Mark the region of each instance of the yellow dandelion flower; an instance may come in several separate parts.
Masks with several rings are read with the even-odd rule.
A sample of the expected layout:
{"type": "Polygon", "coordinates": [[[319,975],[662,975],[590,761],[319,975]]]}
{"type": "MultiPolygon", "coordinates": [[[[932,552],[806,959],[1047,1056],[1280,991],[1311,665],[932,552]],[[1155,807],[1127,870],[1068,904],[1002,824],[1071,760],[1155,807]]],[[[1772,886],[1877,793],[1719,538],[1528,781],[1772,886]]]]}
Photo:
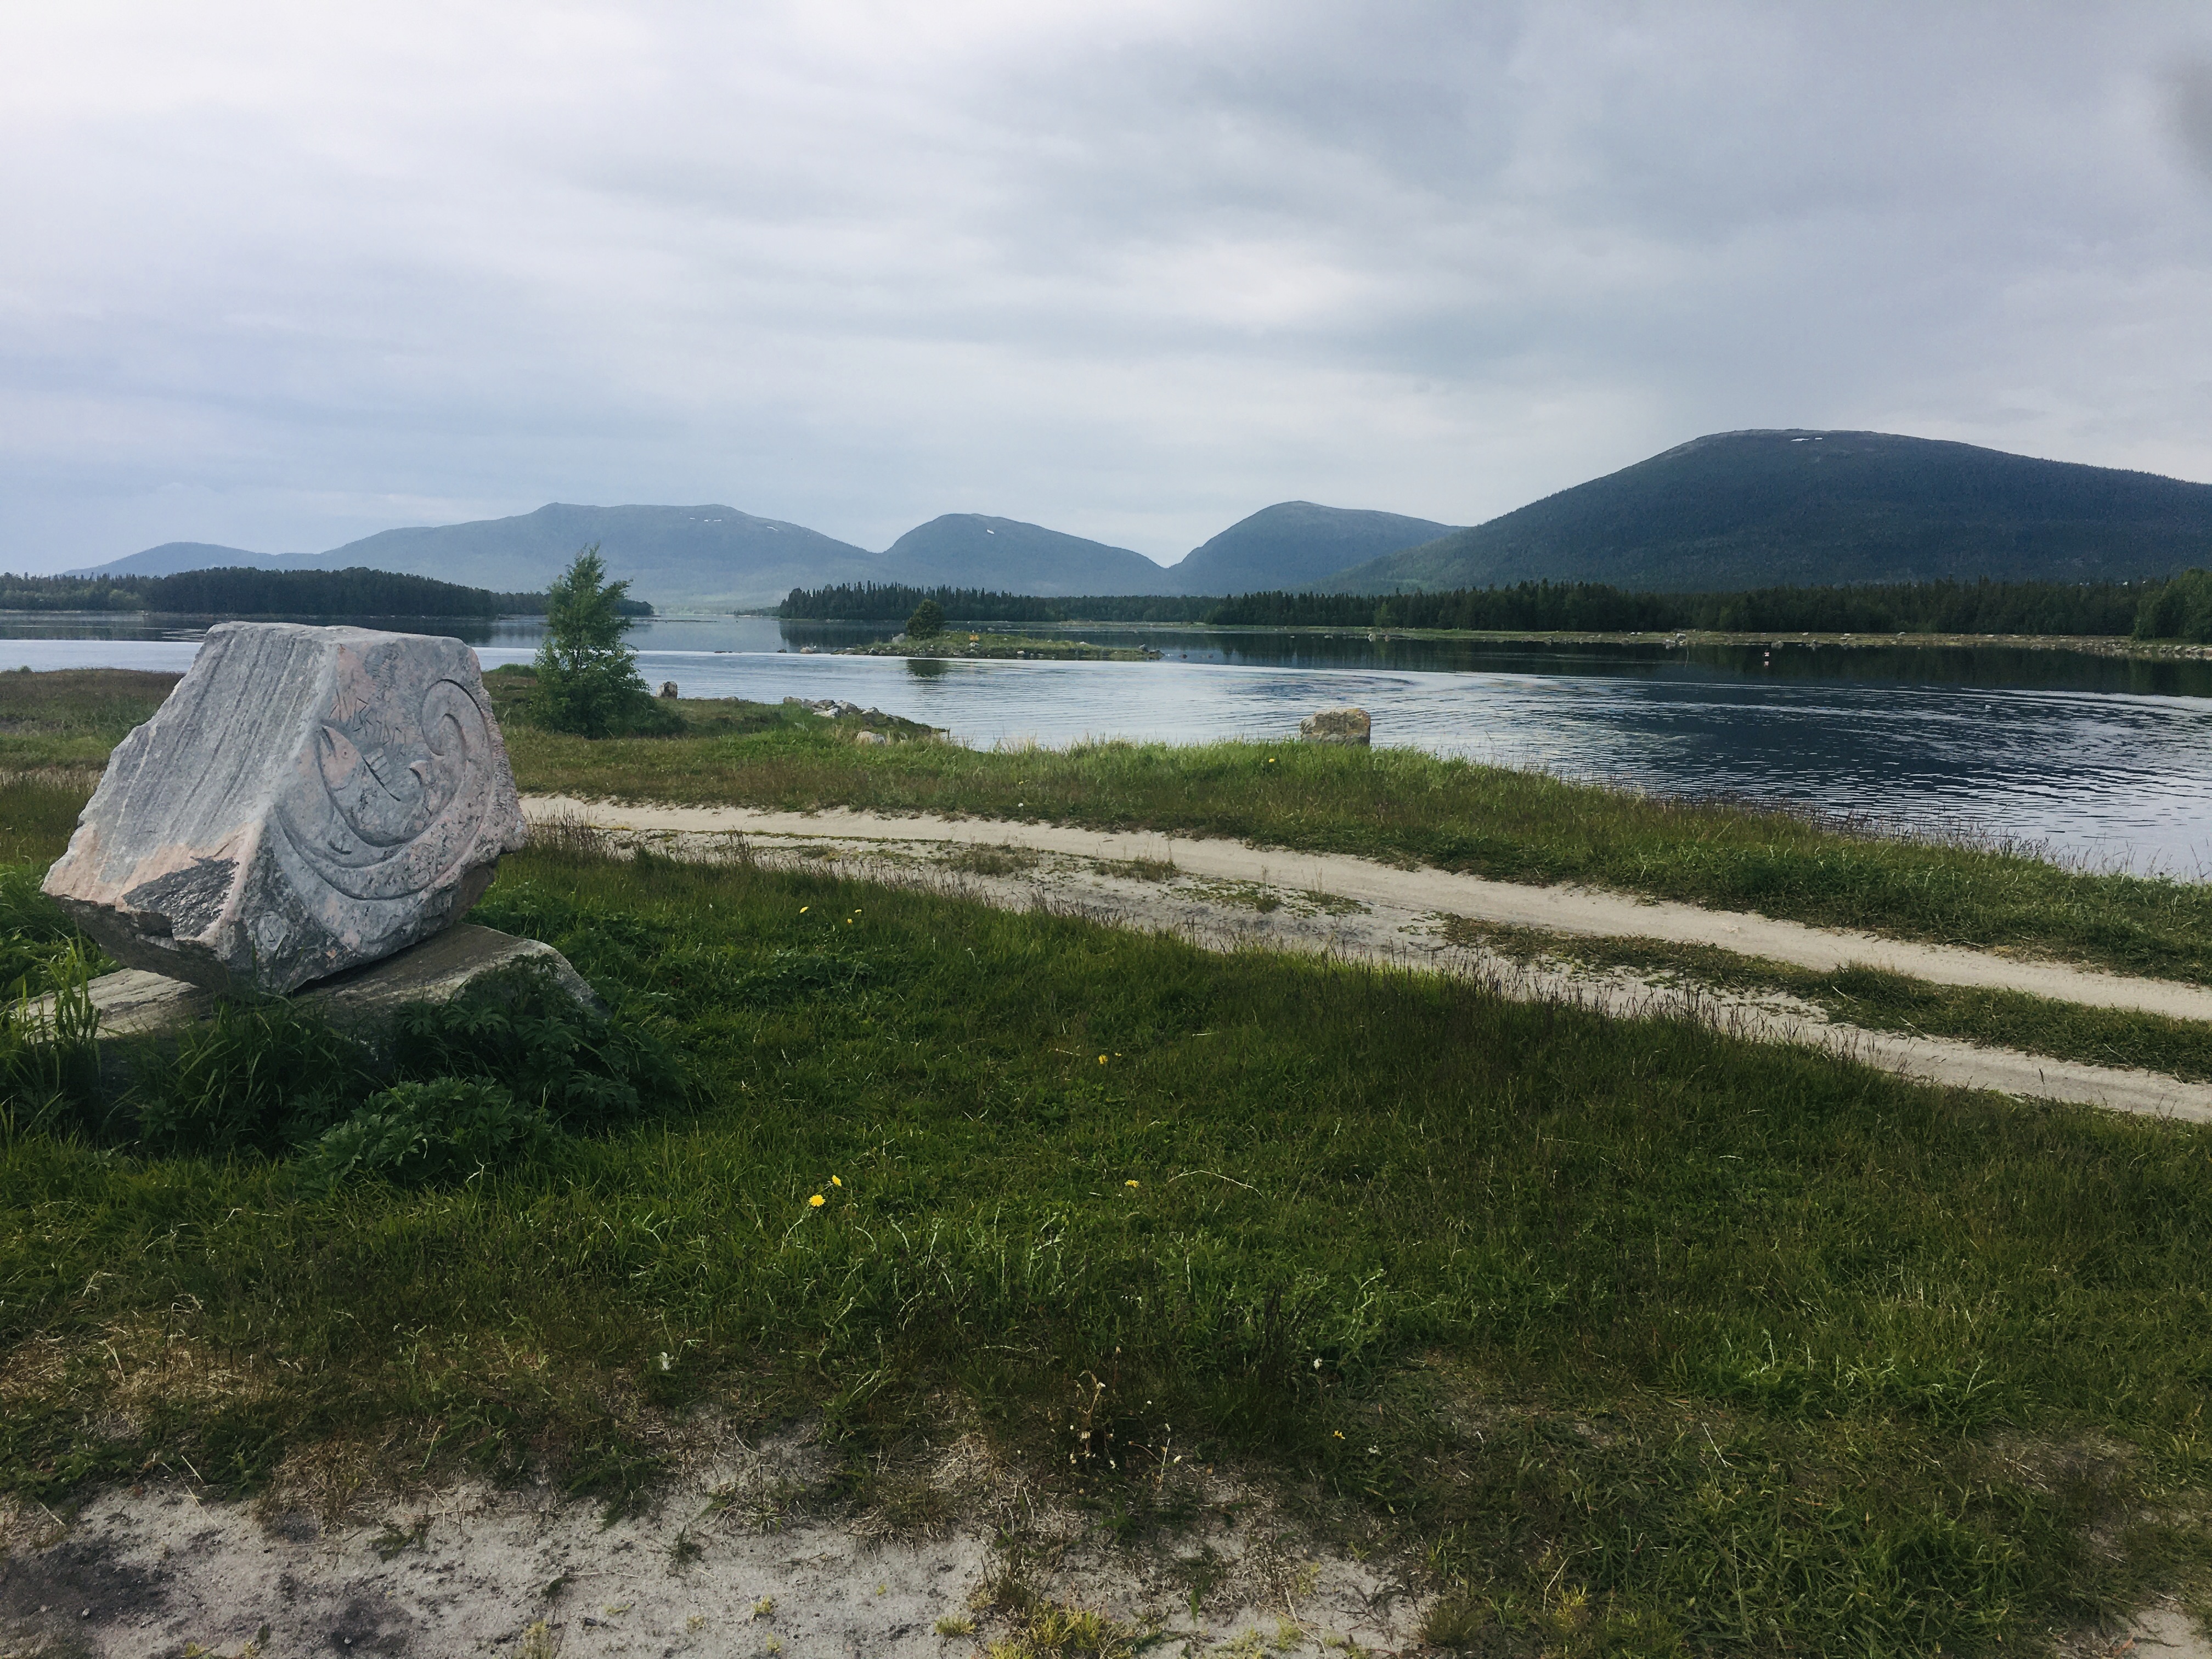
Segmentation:
{"type": "Polygon", "coordinates": [[[807,914],[811,906],[802,906],[799,914],[803,915],[807,914]]]}
{"type": "Polygon", "coordinates": [[[833,1175],[832,1179],[832,1183],[834,1187],[842,1188],[842,1179],[833,1175]]]}
{"type": "Polygon", "coordinates": [[[817,1193],[811,1196],[808,1200],[810,1207],[822,1207],[826,1201],[824,1196],[817,1193]]]}
{"type": "Polygon", "coordinates": [[[1109,1065],[1109,1056],[1103,1054],[1097,1057],[1097,1063],[1102,1066],[1109,1065]]]}
{"type": "Polygon", "coordinates": [[[1132,1179],[1125,1182],[1125,1187],[1133,1189],[1139,1188],[1140,1184],[1137,1180],[1132,1179]]]}

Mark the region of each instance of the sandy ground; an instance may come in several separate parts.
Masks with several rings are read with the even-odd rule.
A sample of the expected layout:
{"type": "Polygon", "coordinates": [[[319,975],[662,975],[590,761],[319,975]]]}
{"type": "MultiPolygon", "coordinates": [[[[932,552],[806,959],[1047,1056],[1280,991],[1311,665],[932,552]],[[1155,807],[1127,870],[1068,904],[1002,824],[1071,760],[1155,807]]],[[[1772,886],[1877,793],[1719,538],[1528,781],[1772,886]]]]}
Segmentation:
{"type": "Polygon", "coordinates": [[[174,1485],[109,1491],[64,1517],[33,1507],[0,1514],[0,1654],[154,1659],[191,1655],[592,1656],[636,1655],[965,1659],[1012,1628],[986,1585],[1013,1577],[1048,1602],[1106,1614],[1135,1632],[1163,1638],[1155,1652],[1236,1659],[1400,1650],[1416,1643],[1421,1605],[1381,1564],[1311,1543],[1269,1502],[1223,1481],[1200,1482],[1194,1515],[1182,1530],[1119,1547],[1073,1514],[1035,1503],[1002,1480],[975,1486],[973,1450],[955,1446],[942,1473],[964,1492],[963,1517],[932,1536],[884,1536],[869,1516],[793,1517],[781,1498],[821,1459],[799,1437],[708,1459],[665,1492],[653,1513],[605,1525],[592,1504],[472,1485],[387,1503],[380,1512],[325,1527],[308,1513],[204,1501],[174,1485]]]}
{"type": "Polygon", "coordinates": [[[2184,1083],[2146,1071],[2102,1066],[1834,1024],[1820,1010],[1786,997],[1733,995],[1556,963],[1530,966],[1445,940],[1443,925],[1453,916],[1564,933],[1706,945],[1823,971],[1856,963],[1948,985],[2009,989],[2087,1005],[2212,1020],[2212,989],[1940,947],[1577,889],[1528,887],[1340,856],[1286,854],[1224,841],[1110,834],[1042,824],[829,812],[816,815],[606,804],[536,795],[524,803],[533,819],[583,822],[687,859],[747,856],[774,864],[834,866],[866,881],[947,890],[1007,908],[1053,909],[1116,925],[1169,932],[1212,949],[1270,946],[1485,978],[1511,995],[1569,999],[1618,1016],[1680,1012],[1750,1038],[1809,1044],[1939,1083],[2212,1122],[2212,1085],[2184,1083]],[[1123,873],[1149,862],[1175,873],[1162,879],[1123,873]]]}

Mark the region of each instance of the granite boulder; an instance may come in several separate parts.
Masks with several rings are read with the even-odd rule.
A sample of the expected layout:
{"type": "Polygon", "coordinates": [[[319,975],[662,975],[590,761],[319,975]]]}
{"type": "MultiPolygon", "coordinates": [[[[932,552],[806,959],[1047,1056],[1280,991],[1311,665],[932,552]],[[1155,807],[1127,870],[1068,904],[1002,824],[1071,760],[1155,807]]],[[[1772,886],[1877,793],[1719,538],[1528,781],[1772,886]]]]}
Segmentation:
{"type": "Polygon", "coordinates": [[[523,845],[524,823],[503,744],[471,649],[452,638],[282,623],[228,623],[212,629],[189,672],[159,711],[118,746],[63,858],[49,872],[45,890],[121,963],[234,994],[276,994],[386,957],[452,926],[489,886],[498,857],[523,845]]]}

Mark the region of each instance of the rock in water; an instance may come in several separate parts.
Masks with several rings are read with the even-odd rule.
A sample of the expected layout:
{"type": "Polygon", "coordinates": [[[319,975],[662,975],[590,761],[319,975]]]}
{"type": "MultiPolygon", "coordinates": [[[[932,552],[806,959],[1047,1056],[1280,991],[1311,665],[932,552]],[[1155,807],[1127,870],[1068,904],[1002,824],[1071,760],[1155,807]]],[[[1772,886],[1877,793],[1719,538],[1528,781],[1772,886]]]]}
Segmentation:
{"type": "Polygon", "coordinates": [[[1300,735],[1302,740],[1345,744],[1367,745],[1370,743],[1371,720],[1367,712],[1354,706],[1320,710],[1301,720],[1300,735]]]}
{"type": "Polygon", "coordinates": [[[389,955],[451,926],[489,887],[500,854],[523,845],[524,825],[508,763],[472,650],[450,638],[280,623],[228,623],[212,629],[190,671],[160,710],[120,744],[45,890],[123,964],[236,994],[277,994],[389,955]]]}

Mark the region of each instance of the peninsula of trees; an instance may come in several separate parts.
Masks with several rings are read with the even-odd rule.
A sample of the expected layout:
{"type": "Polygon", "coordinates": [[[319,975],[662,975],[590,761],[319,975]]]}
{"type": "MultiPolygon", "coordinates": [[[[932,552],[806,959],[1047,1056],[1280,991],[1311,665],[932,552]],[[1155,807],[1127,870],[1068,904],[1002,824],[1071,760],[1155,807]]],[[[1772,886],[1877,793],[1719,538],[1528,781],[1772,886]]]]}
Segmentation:
{"type": "MultiPolygon", "coordinates": [[[[232,617],[401,617],[488,618],[503,615],[543,615],[548,608],[545,592],[500,592],[416,576],[356,567],[336,570],[270,570],[246,568],[209,568],[161,575],[58,576],[0,574],[0,611],[107,611],[232,617]]],[[[623,600],[623,615],[651,616],[653,609],[645,601],[623,600]]]]}
{"type": "Polygon", "coordinates": [[[2059,635],[2184,639],[2212,643],[2212,575],[2193,569],[2167,581],[2083,583],[1944,580],[1884,585],[1761,588],[1741,592],[1674,593],[1630,591],[1601,583],[1529,581],[1499,586],[1388,595],[1273,592],[1222,597],[1094,596],[1056,599],[963,588],[864,584],[793,590],[777,611],[786,620],[900,621],[927,599],[950,622],[995,623],[1192,623],[1213,626],[1383,628],[1528,632],[1763,631],[2059,635]]]}

